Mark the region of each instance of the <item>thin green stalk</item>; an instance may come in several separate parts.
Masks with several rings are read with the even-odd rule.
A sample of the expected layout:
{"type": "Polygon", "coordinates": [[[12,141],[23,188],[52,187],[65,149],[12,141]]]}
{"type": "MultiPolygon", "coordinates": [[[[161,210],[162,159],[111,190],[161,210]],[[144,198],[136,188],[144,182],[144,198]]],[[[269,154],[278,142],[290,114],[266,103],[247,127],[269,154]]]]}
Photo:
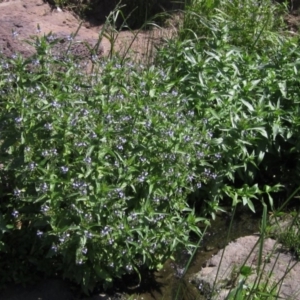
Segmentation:
{"type": "MultiPolygon", "coordinates": [[[[217,280],[221,266],[225,251],[226,247],[223,248],[225,249],[223,249],[219,265],[217,271],[215,279],[213,285],[212,289],[212,293],[213,293],[216,285],[217,280]]],[[[226,244],[227,244],[229,240],[229,236],[233,226],[233,221],[235,214],[236,210],[236,206],[235,204],[233,211],[229,227],[226,238],[226,244]]]]}
{"type": "MultiPolygon", "coordinates": [[[[117,30],[115,29],[117,20],[120,12],[122,15],[121,8],[124,7],[120,5],[120,1],[116,6],[114,10],[110,12],[108,16],[104,25],[100,31],[98,36],[98,40],[93,50],[96,54],[103,38],[103,37],[107,38],[110,44],[110,49],[109,56],[110,60],[113,57],[115,42],[118,37],[119,34],[117,30]]],[[[92,67],[91,73],[93,73],[95,64],[93,64],[92,67]]],[[[126,18],[123,23],[122,26],[126,20],[126,18]]],[[[122,14],[123,20],[124,18],[122,14]]]]}
{"type": "MultiPolygon", "coordinates": [[[[293,264],[289,267],[288,265],[287,268],[284,274],[277,282],[272,289],[272,291],[276,289],[279,284],[280,286],[278,290],[278,294],[279,294],[281,287],[282,283],[283,285],[283,280],[285,279],[287,275],[287,274],[300,262],[296,260],[294,264],[293,264]]],[[[289,264],[290,265],[291,261],[292,263],[293,258],[291,258],[289,264]]]]}
{"type": "Polygon", "coordinates": [[[278,211],[282,211],[290,201],[298,192],[300,189],[300,185],[287,199],[281,206],[278,210],[278,211]]]}
{"type": "Polygon", "coordinates": [[[262,27],[253,44],[252,43],[252,48],[254,48],[257,43],[259,39],[263,33],[269,21],[269,15],[268,17],[265,21],[265,22],[262,27]]]}
{"type": "Polygon", "coordinates": [[[258,259],[257,274],[261,273],[260,272],[260,269],[262,262],[263,249],[265,236],[266,229],[267,223],[267,206],[264,202],[263,205],[263,212],[261,226],[260,232],[261,231],[260,237],[259,254],[258,259]]]}
{"type": "MultiPolygon", "coordinates": [[[[275,260],[273,264],[273,266],[268,275],[268,277],[265,283],[264,284],[264,288],[262,292],[267,292],[266,289],[268,285],[276,265],[280,255],[279,251],[278,253],[275,260]]],[[[271,254],[269,254],[269,256],[273,255],[275,250],[275,246],[271,254]]],[[[265,267],[267,263],[267,259],[266,258],[263,269],[265,269],[265,267]]],[[[273,291],[273,287],[269,293],[272,295],[273,291]]],[[[259,281],[260,283],[260,280],[259,281]]],[[[278,292],[279,294],[279,291],[278,292]]]]}
{"type": "Polygon", "coordinates": [[[73,44],[73,40],[77,35],[81,27],[83,22],[80,22],[79,26],[77,28],[76,32],[75,32],[73,36],[72,34],[72,39],[70,41],[67,49],[65,54],[67,55],[69,51],[72,44],[73,44]]]}
{"type": "MultiPolygon", "coordinates": [[[[201,237],[200,237],[198,242],[195,247],[194,250],[187,263],[182,274],[182,277],[180,278],[183,278],[187,271],[199,248],[200,244],[202,241],[205,234],[207,230],[209,225],[206,225],[206,226],[203,232],[201,237]]],[[[176,295],[175,300],[178,300],[179,294],[181,289],[181,285],[179,285],[176,295]]]]}
{"type": "MultiPolygon", "coordinates": [[[[257,274],[256,278],[253,284],[248,297],[253,294],[254,290],[257,288],[262,277],[262,272],[261,268],[263,257],[263,249],[264,245],[265,235],[267,220],[267,207],[265,203],[261,203],[263,204],[263,212],[261,224],[260,233],[260,238],[258,239],[259,245],[258,260],[256,272],[257,274]]],[[[252,251],[249,253],[252,253],[253,249],[252,251]]]]}

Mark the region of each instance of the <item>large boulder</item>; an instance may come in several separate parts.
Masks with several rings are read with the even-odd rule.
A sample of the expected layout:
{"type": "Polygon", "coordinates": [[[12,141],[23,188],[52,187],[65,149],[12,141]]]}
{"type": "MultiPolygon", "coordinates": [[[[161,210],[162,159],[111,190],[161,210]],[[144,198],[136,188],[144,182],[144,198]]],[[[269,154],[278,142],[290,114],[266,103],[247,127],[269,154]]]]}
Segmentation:
{"type": "MultiPolygon", "coordinates": [[[[255,281],[257,277],[258,266],[259,256],[259,244],[258,242],[259,236],[255,235],[251,235],[237,239],[226,246],[224,252],[221,250],[207,262],[206,266],[202,268],[199,272],[193,275],[189,280],[199,289],[200,293],[208,297],[214,292],[214,297],[209,299],[220,300],[226,299],[231,290],[237,287],[241,280],[240,269],[243,265],[249,266],[252,270],[252,274],[245,280],[245,285],[251,286],[255,281]]],[[[264,241],[262,257],[262,264],[258,273],[262,275],[260,282],[264,283],[268,282],[268,288],[277,284],[277,290],[280,289],[279,294],[282,299],[299,299],[300,288],[299,284],[300,280],[300,266],[296,259],[288,252],[283,249],[282,245],[269,238],[264,241]]]]}

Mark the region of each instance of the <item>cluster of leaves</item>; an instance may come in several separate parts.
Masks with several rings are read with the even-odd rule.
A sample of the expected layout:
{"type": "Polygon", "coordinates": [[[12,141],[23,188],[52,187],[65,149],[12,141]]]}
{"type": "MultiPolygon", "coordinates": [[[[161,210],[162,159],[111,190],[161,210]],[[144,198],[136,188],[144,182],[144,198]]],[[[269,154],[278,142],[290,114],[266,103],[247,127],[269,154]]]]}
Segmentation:
{"type": "Polygon", "coordinates": [[[291,223],[286,229],[281,232],[278,229],[279,235],[277,233],[277,237],[280,243],[282,243],[285,247],[293,252],[296,256],[299,261],[300,259],[300,244],[299,229],[300,225],[299,218],[299,211],[297,212],[291,212],[290,214],[292,218],[293,218],[291,223]]]}
{"type": "Polygon", "coordinates": [[[156,67],[147,68],[129,63],[120,66],[118,58],[94,62],[99,71],[88,75],[82,73],[83,66],[75,63],[72,57],[56,58],[51,53],[51,35],[34,40],[38,55],[28,60],[16,55],[11,59],[1,59],[0,95],[0,152],[1,160],[0,177],[1,181],[0,234],[1,270],[6,270],[2,280],[23,280],[22,276],[32,268],[60,272],[66,277],[82,285],[84,291],[92,290],[97,282],[108,284],[115,278],[131,272],[138,272],[142,267],[157,268],[181,245],[192,247],[188,240],[190,230],[200,234],[194,212],[187,204],[187,195],[198,190],[201,186],[215,180],[216,175],[208,167],[220,159],[210,146],[212,141],[202,119],[195,115],[188,100],[180,95],[173,85],[169,83],[169,74],[156,67]],[[6,262],[20,259],[24,262],[13,270],[6,262]]]}
{"type": "Polygon", "coordinates": [[[277,3],[267,0],[258,1],[254,0],[233,0],[229,1],[225,0],[191,0],[187,2],[182,30],[179,37],[183,40],[198,38],[199,39],[212,39],[213,42],[221,41],[231,45],[247,48],[247,50],[259,52],[264,49],[267,44],[270,48],[276,43],[278,32],[283,30],[286,27],[283,20],[286,10],[286,5],[277,3]]]}
{"type": "Polygon", "coordinates": [[[253,274],[255,270],[251,266],[244,265],[238,270],[233,270],[233,272],[237,272],[237,274],[231,274],[234,276],[234,280],[238,282],[237,286],[232,289],[231,290],[226,299],[231,300],[238,300],[249,299],[253,300],[268,299],[276,299],[278,296],[278,289],[275,284],[271,285],[268,279],[262,280],[261,275],[260,279],[255,281],[254,283],[248,282],[248,278],[253,274]]]}
{"type": "Polygon", "coordinates": [[[199,39],[170,42],[165,48],[161,50],[158,59],[158,63],[168,68],[173,76],[170,80],[175,83],[179,91],[185,95],[192,110],[199,119],[206,120],[204,127],[211,133],[213,143],[215,148],[214,153],[218,153],[219,157],[218,161],[213,164],[211,171],[219,175],[217,179],[201,189],[199,197],[209,199],[209,203],[219,205],[219,200],[228,195],[233,200],[233,204],[241,201],[254,211],[254,205],[251,199],[258,198],[262,199],[261,194],[267,195],[271,205],[273,204],[271,194],[278,191],[280,186],[284,186],[289,194],[298,186],[300,170],[299,159],[299,84],[298,74],[300,66],[300,53],[297,39],[278,37],[274,40],[274,45],[271,49],[268,43],[258,52],[242,47],[234,46],[225,39],[220,39],[216,36],[208,40],[199,39]]]}

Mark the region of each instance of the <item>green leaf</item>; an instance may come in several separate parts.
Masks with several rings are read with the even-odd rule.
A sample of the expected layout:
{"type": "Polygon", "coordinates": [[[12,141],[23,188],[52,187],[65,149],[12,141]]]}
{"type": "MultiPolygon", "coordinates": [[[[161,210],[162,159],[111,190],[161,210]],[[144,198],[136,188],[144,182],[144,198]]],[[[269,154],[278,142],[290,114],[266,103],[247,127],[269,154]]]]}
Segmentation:
{"type": "Polygon", "coordinates": [[[250,112],[254,111],[254,109],[252,105],[248,102],[245,100],[241,99],[241,102],[248,108],[250,112]]]}
{"type": "Polygon", "coordinates": [[[155,96],[155,94],[156,90],[154,89],[150,89],[149,94],[150,98],[154,98],[155,96]]]}
{"type": "Polygon", "coordinates": [[[216,54],[210,51],[205,51],[206,53],[207,54],[219,62],[221,61],[219,56],[216,54]]]}
{"type": "Polygon", "coordinates": [[[249,277],[252,273],[252,268],[249,266],[244,265],[244,267],[243,265],[240,269],[240,274],[245,277],[249,277]]]}
{"type": "Polygon", "coordinates": [[[278,82],[278,85],[281,92],[284,98],[288,97],[287,96],[287,86],[286,81],[280,81],[282,82],[278,82]]]}
{"type": "Polygon", "coordinates": [[[268,139],[268,134],[264,127],[255,127],[248,129],[250,130],[257,131],[264,137],[268,139]]]}
{"type": "Polygon", "coordinates": [[[260,151],[257,158],[257,163],[260,164],[262,162],[265,155],[265,152],[261,151],[260,151]]]}

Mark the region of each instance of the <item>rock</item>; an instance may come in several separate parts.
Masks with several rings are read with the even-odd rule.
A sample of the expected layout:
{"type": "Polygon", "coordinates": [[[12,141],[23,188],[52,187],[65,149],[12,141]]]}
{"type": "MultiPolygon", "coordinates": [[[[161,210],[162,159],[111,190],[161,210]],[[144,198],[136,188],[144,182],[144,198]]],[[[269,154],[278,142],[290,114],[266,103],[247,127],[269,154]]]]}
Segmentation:
{"type": "MultiPolygon", "coordinates": [[[[217,291],[212,299],[219,300],[225,300],[230,291],[238,285],[241,278],[239,270],[244,263],[252,269],[252,274],[246,280],[245,284],[250,284],[254,282],[257,276],[256,274],[259,255],[258,254],[259,250],[257,244],[259,237],[254,235],[240,238],[226,246],[224,254],[222,249],[207,262],[206,266],[199,272],[191,276],[190,281],[199,288],[200,293],[206,296],[210,296],[215,282],[214,291],[217,291]],[[218,272],[217,281],[214,281],[218,272]],[[251,255],[248,254],[252,251],[251,255]],[[222,253],[223,257],[221,261],[222,253]]],[[[271,288],[274,284],[278,283],[278,288],[280,287],[279,295],[284,299],[299,299],[298,294],[300,290],[299,286],[300,278],[300,265],[291,254],[283,251],[282,246],[272,239],[268,238],[264,243],[261,268],[263,276],[260,282],[265,283],[268,279],[268,286],[271,288]],[[291,268],[290,272],[284,275],[288,268],[291,268]],[[283,284],[279,281],[284,277],[283,284]]]]}

